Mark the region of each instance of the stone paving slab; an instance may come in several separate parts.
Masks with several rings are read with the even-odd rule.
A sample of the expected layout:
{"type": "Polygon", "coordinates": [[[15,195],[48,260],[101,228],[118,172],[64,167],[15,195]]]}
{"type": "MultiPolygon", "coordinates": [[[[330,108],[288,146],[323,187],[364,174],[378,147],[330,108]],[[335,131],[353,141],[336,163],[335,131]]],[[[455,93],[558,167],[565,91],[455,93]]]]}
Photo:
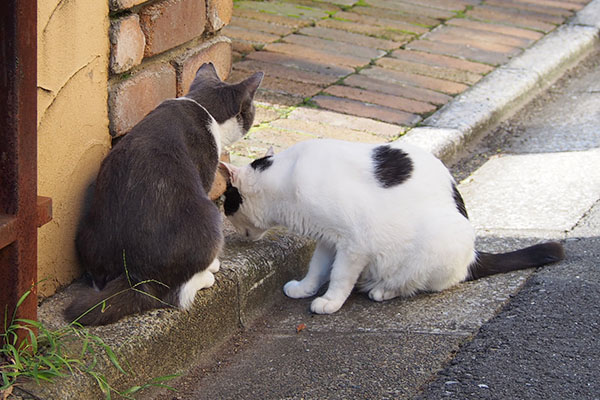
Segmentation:
{"type": "Polygon", "coordinates": [[[574,227],[583,213],[594,205],[586,199],[596,199],[600,194],[600,158],[600,148],[586,151],[558,153],[527,154],[511,155],[492,158],[466,181],[460,187],[467,206],[471,205],[476,211],[469,217],[476,228],[497,229],[534,229],[566,231],[574,227]],[[520,193],[518,200],[509,201],[509,194],[497,189],[501,187],[511,187],[514,192],[520,193]],[[561,171],[571,171],[567,178],[561,171]],[[554,218],[547,218],[551,213],[554,218]]]}

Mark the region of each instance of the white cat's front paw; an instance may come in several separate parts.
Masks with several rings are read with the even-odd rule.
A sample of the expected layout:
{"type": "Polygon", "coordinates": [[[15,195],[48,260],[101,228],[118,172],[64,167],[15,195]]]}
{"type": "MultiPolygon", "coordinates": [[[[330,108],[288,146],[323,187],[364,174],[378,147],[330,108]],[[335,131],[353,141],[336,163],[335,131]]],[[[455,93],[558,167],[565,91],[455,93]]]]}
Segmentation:
{"type": "Polygon", "coordinates": [[[302,282],[295,280],[293,280],[286,283],[283,288],[284,292],[288,297],[297,299],[300,298],[304,298],[313,296],[316,292],[316,290],[306,290],[311,289],[302,284],[302,282]]]}
{"type": "Polygon", "coordinates": [[[326,298],[324,297],[319,297],[314,300],[311,304],[311,311],[318,314],[330,314],[335,312],[339,310],[343,304],[345,300],[339,300],[335,299],[331,300],[326,298]]]}

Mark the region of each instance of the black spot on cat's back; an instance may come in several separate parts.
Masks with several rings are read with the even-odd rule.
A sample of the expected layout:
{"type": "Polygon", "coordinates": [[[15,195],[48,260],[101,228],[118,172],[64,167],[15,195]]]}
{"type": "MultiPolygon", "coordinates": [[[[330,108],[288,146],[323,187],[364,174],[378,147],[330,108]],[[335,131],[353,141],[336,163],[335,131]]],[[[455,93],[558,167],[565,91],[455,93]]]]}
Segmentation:
{"type": "Polygon", "coordinates": [[[239,208],[243,202],[243,199],[237,188],[228,183],[225,193],[224,208],[224,212],[226,216],[233,215],[239,208]]]}
{"type": "Polygon", "coordinates": [[[462,197],[455,184],[452,185],[453,193],[453,197],[457,208],[460,214],[464,216],[464,217],[468,219],[468,215],[466,209],[463,198],[462,197]]]}
{"type": "Polygon", "coordinates": [[[413,170],[413,163],[408,154],[401,149],[393,148],[388,145],[383,145],[375,148],[372,153],[372,157],[375,169],[375,176],[379,183],[385,188],[389,188],[401,184],[410,178],[413,170]]]}
{"type": "Polygon", "coordinates": [[[273,163],[272,156],[267,156],[255,160],[251,163],[251,167],[255,170],[263,171],[270,167],[273,163]]]}

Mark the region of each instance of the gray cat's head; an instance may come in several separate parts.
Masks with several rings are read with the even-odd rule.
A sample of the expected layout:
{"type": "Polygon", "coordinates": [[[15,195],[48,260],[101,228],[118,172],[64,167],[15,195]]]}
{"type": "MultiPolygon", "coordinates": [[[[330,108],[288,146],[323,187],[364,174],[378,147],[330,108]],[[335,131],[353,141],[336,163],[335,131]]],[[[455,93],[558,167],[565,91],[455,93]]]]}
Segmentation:
{"type": "MultiPolygon", "coordinates": [[[[252,125],[254,120],[255,110],[253,103],[253,99],[258,88],[264,76],[264,72],[256,72],[248,78],[236,84],[229,84],[222,81],[218,75],[212,63],[206,63],[199,68],[187,94],[185,96],[196,101],[206,108],[219,124],[223,124],[234,118],[245,134],[249,130],[252,125]]],[[[240,138],[230,138],[234,141],[240,138]]]]}
{"type": "Polygon", "coordinates": [[[264,170],[272,164],[273,149],[271,147],[265,156],[256,160],[250,164],[244,167],[238,167],[224,163],[220,163],[228,175],[228,184],[225,192],[224,211],[227,218],[232,224],[239,234],[251,240],[259,240],[266,232],[270,227],[269,222],[264,219],[263,209],[265,205],[264,191],[259,186],[257,182],[264,170]]]}

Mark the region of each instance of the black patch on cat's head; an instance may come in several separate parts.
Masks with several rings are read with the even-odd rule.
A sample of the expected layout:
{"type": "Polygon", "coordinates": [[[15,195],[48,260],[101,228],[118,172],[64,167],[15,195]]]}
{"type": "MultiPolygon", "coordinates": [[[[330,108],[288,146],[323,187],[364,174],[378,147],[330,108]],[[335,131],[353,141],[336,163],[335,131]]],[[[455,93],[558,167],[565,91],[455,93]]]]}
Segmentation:
{"type": "Polygon", "coordinates": [[[391,148],[389,145],[377,146],[373,151],[372,156],[375,168],[375,177],[384,188],[389,188],[393,186],[401,184],[410,178],[413,170],[413,163],[408,154],[401,149],[391,148]]]}
{"type": "Polygon", "coordinates": [[[452,185],[453,193],[453,197],[457,208],[460,214],[464,216],[465,218],[469,219],[463,199],[455,184],[452,185]]]}
{"type": "Polygon", "coordinates": [[[273,163],[272,156],[266,156],[255,160],[250,164],[253,169],[256,170],[263,171],[270,167],[273,163]]]}
{"type": "Polygon", "coordinates": [[[233,215],[239,208],[243,202],[243,198],[239,192],[237,188],[228,183],[225,193],[224,208],[224,212],[226,216],[233,215]]]}

